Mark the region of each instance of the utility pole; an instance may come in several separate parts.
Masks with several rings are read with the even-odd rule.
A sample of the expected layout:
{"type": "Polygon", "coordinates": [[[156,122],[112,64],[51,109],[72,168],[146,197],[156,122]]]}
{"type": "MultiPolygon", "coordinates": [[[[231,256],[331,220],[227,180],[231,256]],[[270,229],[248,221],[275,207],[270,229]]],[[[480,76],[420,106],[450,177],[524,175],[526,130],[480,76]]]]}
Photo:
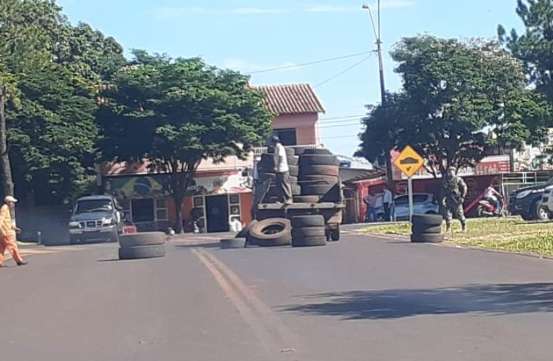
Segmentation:
{"type": "MultiPolygon", "coordinates": [[[[376,23],[370,6],[365,4],[362,8],[368,12],[373,29],[376,41],[379,66],[380,85],[381,99],[381,103],[385,110],[386,108],[386,92],[384,74],[384,68],[382,52],[381,27],[381,0],[378,0],[377,5],[377,18],[376,23]]],[[[387,182],[389,187],[394,193],[393,180],[393,173],[391,157],[390,153],[391,149],[385,154],[386,164],[387,182]]],[[[393,136],[390,133],[389,137],[393,136]]]]}

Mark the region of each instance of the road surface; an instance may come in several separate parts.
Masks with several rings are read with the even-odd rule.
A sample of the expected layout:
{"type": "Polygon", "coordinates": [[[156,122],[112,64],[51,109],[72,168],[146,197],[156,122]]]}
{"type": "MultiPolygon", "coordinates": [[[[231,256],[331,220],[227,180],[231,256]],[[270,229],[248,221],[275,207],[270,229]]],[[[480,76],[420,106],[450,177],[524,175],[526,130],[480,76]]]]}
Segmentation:
{"type": "Polygon", "coordinates": [[[318,248],[296,248],[220,250],[206,237],[171,241],[166,258],[140,261],[116,261],[116,244],[48,249],[50,253],[33,255],[28,266],[19,268],[14,266],[0,270],[3,310],[0,314],[0,357],[5,360],[78,361],[102,360],[133,361],[205,361],[271,361],[275,360],[338,361],[388,360],[399,361],[452,361],[485,360],[518,361],[551,360],[550,336],[553,330],[553,261],[529,257],[406,242],[403,238],[364,236],[349,233],[341,242],[318,248]]]}

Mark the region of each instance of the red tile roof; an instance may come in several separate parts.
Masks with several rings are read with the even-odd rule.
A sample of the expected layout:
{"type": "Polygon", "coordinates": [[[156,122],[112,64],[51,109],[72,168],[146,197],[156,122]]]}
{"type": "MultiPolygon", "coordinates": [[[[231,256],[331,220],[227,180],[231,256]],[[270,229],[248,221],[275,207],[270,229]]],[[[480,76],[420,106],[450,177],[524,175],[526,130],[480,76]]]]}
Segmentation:
{"type": "Polygon", "coordinates": [[[308,84],[292,84],[290,85],[279,85],[261,86],[255,87],[264,95],[266,103],[270,111],[279,115],[284,114],[313,113],[324,113],[325,110],[315,93],[312,87],[308,84]]]}

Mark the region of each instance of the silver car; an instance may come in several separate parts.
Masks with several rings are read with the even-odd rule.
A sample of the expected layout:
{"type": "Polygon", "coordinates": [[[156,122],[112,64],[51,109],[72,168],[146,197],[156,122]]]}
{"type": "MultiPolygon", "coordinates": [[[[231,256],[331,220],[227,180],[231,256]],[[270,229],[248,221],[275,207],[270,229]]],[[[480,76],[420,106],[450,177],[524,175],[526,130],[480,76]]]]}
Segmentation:
{"type": "MultiPolygon", "coordinates": [[[[440,214],[440,208],[437,200],[433,194],[427,193],[414,193],[413,196],[414,214],[440,214]]],[[[409,199],[408,195],[402,195],[395,197],[394,202],[394,214],[396,220],[409,220],[409,199]]]]}

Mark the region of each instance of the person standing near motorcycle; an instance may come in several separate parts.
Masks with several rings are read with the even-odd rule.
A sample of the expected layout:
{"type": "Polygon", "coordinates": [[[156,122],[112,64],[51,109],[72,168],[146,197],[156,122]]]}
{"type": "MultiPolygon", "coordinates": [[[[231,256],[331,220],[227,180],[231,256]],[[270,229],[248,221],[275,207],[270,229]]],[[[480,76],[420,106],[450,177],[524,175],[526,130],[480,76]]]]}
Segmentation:
{"type": "Polygon", "coordinates": [[[490,204],[494,205],[494,210],[496,215],[501,215],[502,209],[502,205],[503,195],[494,188],[493,184],[489,186],[485,190],[484,194],[483,199],[489,202],[490,202],[490,204]]]}
{"type": "Polygon", "coordinates": [[[446,176],[444,177],[443,190],[443,199],[442,204],[444,208],[444,218],[446,222],[447,232],[451,231],[451,225],[453,217],[457,218],[460,222],[462,227],[462,231],[466,232],[466,218],[465,218],[463,205],[468,191],[468,187],[462,178],[456,174],[456,167],[448,167],[446,176]]]}

